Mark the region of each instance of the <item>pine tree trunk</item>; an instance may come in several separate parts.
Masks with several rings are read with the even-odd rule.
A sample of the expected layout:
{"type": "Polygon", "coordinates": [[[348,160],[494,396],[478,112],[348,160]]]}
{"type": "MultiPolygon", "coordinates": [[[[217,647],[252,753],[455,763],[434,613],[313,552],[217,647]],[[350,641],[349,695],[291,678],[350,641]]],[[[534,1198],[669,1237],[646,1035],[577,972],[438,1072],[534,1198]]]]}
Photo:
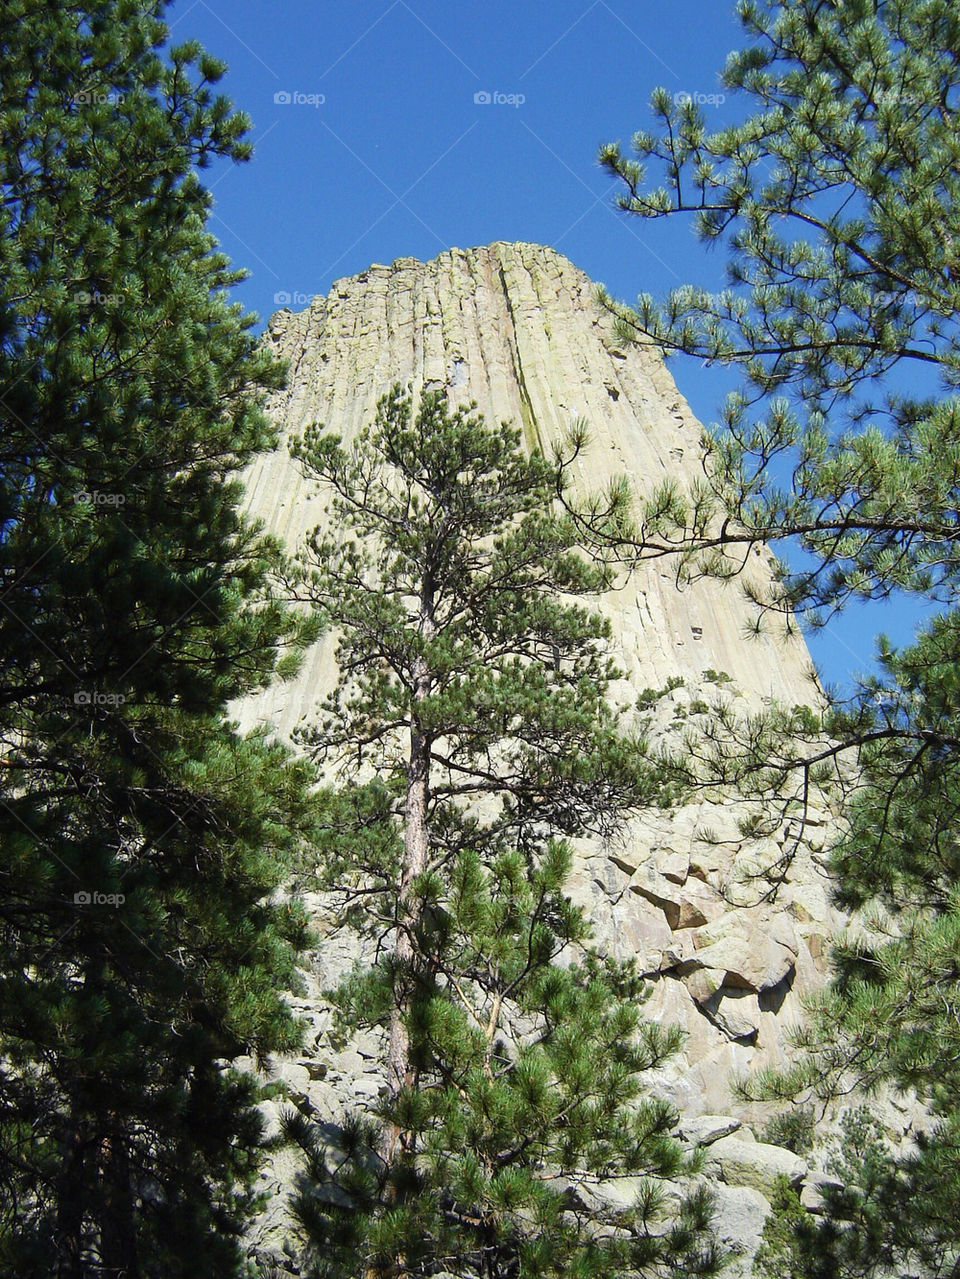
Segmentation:
{"type": "Polygon", "coordinates": [[[84,1167],[86,1138],[79,1123],[75,1123],[66,1139],[62,1162],[57,1179],[57,1218],[56,1223],[57,1279],[83,1279],[83,1225],[84,1221],[83,1200],[84,1167]]]}
{"type": "MultiPolygon", "coordinates": [[[[398,971],[394,1005],[391,1012],[387,1060],[387,1080],[392,1098],[411,1080],[409,1033],[405,1021],[408,1005],[407,986],[416,957],[412,934],[419,921],[419,910],[410,901],[411,883],[426,869],[428,858],[427,806],[430,776],[430,746],[428,738],[419,725],[414,712],[410,735],[405,802],[403,854],[399,892],[397,932],[394,952],[398,971]]],[[[388,1167],[404,1142],[404,1133],[398,1125],[391,1123],[384,1129],[379,1153],[388,1167]]],[[[431,675],[423,659],[416,673],[414,703],[422,702],[429,692],[431,675]]],[[[365,1271],[364,1279],[401,1279],[406,1273],[404,1259],[400,1258],[388,1274],[370,1267],[365,1271]]]]}
{"type": "MultiPolygon", "coordinates": [[[[387,1062],[388,1086],[393,1097],[410,1081],[409,1036],[405,1021],[408,1004],[406,989],[411,969],[415,961],[413,931],[419,922],[417,906],[411,904],[411,884],[427,867],[429,846],[427,816],[430,776],[431,743],[419,720],[418,709],[430,694],[432,678],[428,661],[420,655],[413,665],[413,691],[404,816],[403,860],[401,869],[395,954],[398,970],[396,996],[391,1014],[387,1062]]],[[[420,633],[427,640],[435,634],[433,586],[429,578],[425,578],[420,597],[420,633]]],[[[385,1130],[381,1151],[384,1160],[390,1163],[404,1135],[395,1124],[385,1130]]]]}
{"type": "Polygon", "coordinates": [[[100,1148],[100,1172],[102,1189],[101,1256],[105,1272],[120,1279],[139,1279],[140,1271],[137,1256],[137,1237],[134,1217],[135,1209],[131,1184],[129,1155],[121,1128],[114,1125],[110,1135],[104,1138],[100,1148]]]}
{"type": "MultiPolygon", "coordinates": [[[[388,1083],[392,1096],[397,1094],[410,1078],[409,1036],[405,1022],[407,1003],[405,989],[415,957],[412,933],[419,921],[417,908],[410,901],[411,883],[426,869],[428,857],[428,836],[426,820],[430,751],[424,734],[415,727],[411,729],[407,778],[403,848],[395,954],[398,970],[397,996],[391,1014],[387,1062],[388,1083]]],[[[401,1139],[400,1130],[394,1124],[386,1133],[383,1153],[385,1160],[392,1158],[401,1139]]]]}

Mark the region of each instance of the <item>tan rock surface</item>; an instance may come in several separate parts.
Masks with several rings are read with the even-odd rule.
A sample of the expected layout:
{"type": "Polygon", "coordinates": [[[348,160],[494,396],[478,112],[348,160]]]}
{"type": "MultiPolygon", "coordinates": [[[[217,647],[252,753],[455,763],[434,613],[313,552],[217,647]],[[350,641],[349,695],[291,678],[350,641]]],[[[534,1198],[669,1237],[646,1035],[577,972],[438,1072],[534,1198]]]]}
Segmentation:
{"type": "MultiPolygon", "coordinates": [[[[688,480],[698,472],[700,427],[653,348],[618,349],[587,277],[554,250],[534,245],[498,243],[484,248],[452,249],[426,264],[407,257],[338,282],[300,314],[282,310],[270,320],[265,342],[290,363],[289,387],[268,405],[283,434],[279,449],[258,459],[248,473],[248,508],[292,548],[322,519],[325,501],[288,456],[286,441],[316,421],[349,440],[371,419],[378,398],[398,380],[416,394],[425,386],[449,385],[455,402],[475,401],[488,420],[512,420],[529,444],[548,450],[578,417],[588,421],[592,445],[579,464],[578,483],[591,492],[625,471],[641,489],[670,476],[688,480]]],[[[693,802],[674,812],[643,815],[609,845],[583,845],[573,895],[588,908],[599,945],[620,957],[636,956],[654,981],[652,1015],[680,1021],[690,1032],[683,1059],[662,1075],[662,1090],[689,1114],[730,1111],[729,1075],[783,1055],[782,1028],[800,1015],[799,996],[820,981],[820,953],[833,916],[824,894],[822,873],[802,846],[776,901],[760,903],[755,883],[741,872],[780,852],[778,839],[750,840],[740,832],[746,805],[730,796],[719,803],[693,802]]],[[[704,581],[678,591],[670,565],[651,565],[602,603],[613,622],[616,658],[626,673],[615,692],[624,705],[679,674],[687,681],[660,707],[668,731],[681,732],[693,697],[713,699],[718,687],[703,678],[708,669],[733,677],[722,693],[756,706],[762,699],[812,703],[819,697],[802,639],[769,634],[747,641],[753,611],[737,588],[704,581]]],[[[316,645],[297,680],[271,689],[237,708],[244,726],[267,720],[283,737],[314,717],[334,678],[331,640],[316,645]]],[[[769,571],[758,555],[753,572],[769,571]]]]}
{"type": "MultiPolygon", "coordinates": [[[[280,311],[270,319],[265,342],[290,362],[290,387],[270,406],[286,437],[317,421],[349,440],[370,419],[379,396],[398,380],[417,394],[425,386],[450,385],[456,402],[475,400],[488,421],[508,420],[523,430],[525,441],[548,451],[578,417],[588,421],[593,445],[578,464],[584,489],[598,490],[613,476],[627,473],[639,488],[697,473],[701,430],[659,355],[650,348],[619,349],[610,336],[608,317],[597,312],[591,280],[553,249],[529,244],[497,243],[489,247],[448,251],[426,264],[407,257],[337,282],[303,312],[280,311]]],[[[748,643],[743,639],[752,614],[738,592],[708,581],[677,591],[671,566],[664,562],[629,584],[611,603],[624,662],[636,691],[680,675],[696,680],[706,668],[728,673],[744,691],[794,702],[808,701],[816,694],[807,678],[810,662],[803,640],[770,634],[748,643]]],[[[249,507],[292,546],[317,522],[324,506],[282,446],[253,465],[248,476],[249,507]]],[[[321,646],[301,677],[295,693],[279,688],[266,696],[271,720],[286,732],[294,726],[313,690],[327,681],[330,654],[321,646]]]]}
{"type": "Polygon", "coordinates": [[[729,1185],[748,1187],[768,1195],[775,1189],[777,1177],[785,1176],[793,1186],[799,1186],[808,1174],[807,1165],[800,1157],[782,1147],[759,1142],[744,1141],[738,1136],[724,1136],[709,1146],[706,1172],[716,1174],[729,1185]]]}

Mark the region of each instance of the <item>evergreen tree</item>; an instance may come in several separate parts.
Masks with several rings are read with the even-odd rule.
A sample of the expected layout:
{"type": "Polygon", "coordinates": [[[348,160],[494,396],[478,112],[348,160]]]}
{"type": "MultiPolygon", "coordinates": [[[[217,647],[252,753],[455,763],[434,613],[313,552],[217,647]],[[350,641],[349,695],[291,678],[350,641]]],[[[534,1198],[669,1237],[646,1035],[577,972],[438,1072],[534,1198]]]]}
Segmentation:
{"type": "Polygon", "coordinates": [[[960,1236],[953,1207],[960,1185],[957,1151],[960,1092],[952,1061],[960,996],[956,883],[958,767],[958,511],[960,507],[960,335],[956,322],[960,300],[960,128],[960,13],[948,0],[744,0],[736,7],[750,42],[727,60],[722,82],[753,106],[738,123],[710,131],[699,108],[658,90],[651,101],[659,129],[635,136],[633,157],[610,145],[601,159],[625,185],[620,207],[643,218],[691,215],[703,242],[726,246],[728,287],[717,293],[687,285],[660,302],[645,295],[634,309],[607,300],[624,341],[646,335],[662,347],[735,367],[745,380],[727,403],[722,428],[705,440],[704,482],[686,494],[667,484],[633,512],[623,483],[581,512],[582,528],[638,557],[681,554],[687,571],[737,577],[755,544],[794,538],[806,554],[797,570],[780,564],[773,588],[758,595],[762,607],[802,613],[815,625],[851,600],[911,592],[943,606],[939,616],[899,653],[881,638],[879,671],[821,716],[785,709],[746,721],[721,711],[701,755],[707,775],[786,798],[802,829],[810,786],[845,757],[857,782],[846,833],[832,857],[840,903],[874,911],[873,935],[837,952],[834,985],[815,1011],[796,1068],[765,1081],[768,1093],[833,1095],[852,1084],[912,1088],[940,1120],[936,1131],[909,1150],[875,1155],[848,1195],[831,1196],[832,1215],[791,1273],[818,1274],[957,1273],[960,1236]],[[647,181],[648,163],[664,166],[665,182],[647,181]]]}
{"type": "Polygon", "coordinates": [[[385,1027],[387,1089],[371,1115],[355,1114],[337,1144],[295,1116],[288,1125],[308,1156],[296,1209],[311,1241],[306,1265],[314,1275],[592,1275],[714,1272],[719,1260],[709,1238],[710,1196],[694,1189],[679,1206],[666,1202],[661,1180],[693,1171],[669,1132],[675,1116],[663,1102],[641,1098],[641,1075],[677,1048],[679,1035],[639,1020],[641,985],[632,969],[603,962],[589,949],[586,922],[563,893],[571,858],[570,838],[611,828],[625,811],[661,796],[660,771],[640,742],[621,735],[603,694],[614,671],[605,653],[610,626],[576,601],[604,589],[608,575],[577,554],[571,522],[553,512],[557,469],[538,454],[522,456],[517,431],[487,426],[468,409],[449,410],[443,392],[425,393],[416,412],[398,387],[380,401],[376,419],[350,450],[315,427],[293,448],[307,471],[332,489],[330,531],[316,530],[308,545],[303,583],[323,622],[338,631],[341,679],[327,706],[329,718],[308,740],[318,758],[339,767],[341,785],[329,793],[329,881],[343,893],[357,922],[380,941],[380,961],[354,975],[336,995],[344,1027],[385,1027]]]}
{"type": "Polygon", "coordinates": [[[196,173],[213,157],[246,158],[245,119],[210,90],[224,67],[192,43],[167,50],[162,0],[6,0],[0,48],[0,647],[0,969],[0,1269],[6,1275],[174,1279],[241,1271],[239,1233],[250,1205],[260,1131],[254,1080],[222,1068],[225,1058],[292,1047],[300,1031],[280,992],[291,985],[306,926],[296,906],[271,899],[309,819],[308,772],[259,735],[241,737],[227,719],[228,703],[270,680],[286,647],[290,661],[306,632],[264,593],[277,548],[240,516],[238,469],[273,438],[258,407],[260,393],[280,383],[283,371],[255,349],[251,323],[225,292],[238,277],[204,227],[211,202],[196,173]]]}

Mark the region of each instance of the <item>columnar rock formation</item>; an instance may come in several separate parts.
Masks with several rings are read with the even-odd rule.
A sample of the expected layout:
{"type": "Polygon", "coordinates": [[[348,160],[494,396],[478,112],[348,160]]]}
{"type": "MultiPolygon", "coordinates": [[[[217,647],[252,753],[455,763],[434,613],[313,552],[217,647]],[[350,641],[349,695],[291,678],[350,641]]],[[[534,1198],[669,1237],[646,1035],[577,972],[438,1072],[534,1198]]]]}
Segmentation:
{"type": "MultiPolygon", "coordinates": [[[[270,407],[288,435],[318,421],[348,440],[370,419],[380,394],[399,381],[416,394],[424,387],[449,386],[456,402],[475,401],[488,421],[507,420],[522,428],[526,442],[547,452],[578,417],[588,421],[593,444],[578,466],[585,490],[601,488],[611,477],[626,473],[642,488],[671,476],[690,477],[699,469],[700,428],[659,355],[649,348],[622,349],[611,339],[609,319],[597,312],[591,281],[556,251],[537,245],[498,243],[485,248],[448,251],[427,264],[406,257],[340,281],[302,313],[276,312],[269,324],[265,341],[291,364],[289,388],[270,407]]],[[[612,605],[623,659],[638,687],[661,686],[671,675],[698,678],[705,668],[728,672],[743,691],[799,703],[816,695],[808,679],[810,659],[801,640],[772,636],[748,645],[743,638],[752,618],[737,593],[708,582],[679,593],[671,564],[665,563],[636,580],[612,605]]],[[[317,522],[322,509],[282,447],[253,467],[247,484],[251,508],[292,545],[317,522]]],[[[288,730],[305,708],[299,698],[280,688],[274,696],[271,713],[280,729],[288,730]]],[[[325,655],[319,650],[301,684],[306,689],[322,681],[325,655]]]]}
{"type": "MultiPolygon", "coordinates": [[[[617,346],[585,275],[549,247],[498,242],[485,248],[447,251],[427,264],[408,257],[339,282],[302,313],[280,312],[272,318],[264,341],[290,364],[289,388],[269,406],[287,438],[316,421],[349,440],[371,418],[378,397],[398,380],[416,394],[424,387],[447,386],[455,402],[475,401],[488,420],[509,420],[522,429],[527,446],[549,450],[577,417],[589,423],[591,445],[580,461],[578,482],[589,491],[625,472],[640,490],[670,476],[690,479],[699,465],[700,428],[654,349],[617,346]]],[[[788,832],[758,840],[742,833],[747,806],[731,797],[640,818],[616,842],[581,847],[575,891],[588,906],[600,945],[621,957],[635,953],[655,983],[648,1014],[682,1022],[690,1033],[684,1055],[658,1082],[695,1134],[697,1115],[739,1115],[729,1096],[730,1075],[781,1057],[786,1026],[799,1014],[799,997],[822,981],[820,954],[834,923],[817,857],[829,815],[813,813],[789,876],[773,902],[760,903],[750,872],[776,859],[788,832]]],[[[716,696],[810,704],[819,697],[802,640],[773,633],[747,640],[753,616],[740,590],[705,581],[678,590],[672,565],[664,562],[640,573],[603,603],[613,622],[616,658],[627,675],[614,689],[618,703],[634,708],[642,690],[683,678],[659,709],[661,728],[677,730],[716,696]]],[[[311,1055],[280,1067],[304,1106],[332,1120],[347,1097],[377,1092],[376,1048],[339,1056],[325,1038],[323,1008],[315,995],[304,1005],[317,1030],[311,1055]]],[[[288,456],[285,441],[248,473],[248,507],[292,548],[323,516],[324,501],[288,456]]],[[[275,687],[240,708],[245,725],[266,720],[283,736],[314,716],[333,679],[333,641],[318,643],[296,682],[275,687]]],[[[351,956],[348,941],[330,936],[317,956],[314,991],[329,983],[351,956]]],[[[730,1170],[743,1154],[733,1119],[707,1123],[699,1139],[726,1143],[730,1170]]],[[[755,1171],[738,1183],[747,1197],[758,1194],[755,1171]]],[[[756,1224],[756,1202],[739,1208],[756,1224]]],[[[760,556],[753,571],[770,571],[760,556]]],[[[758,1150],[749,1168],[764,1165],[758,1150]]]]}

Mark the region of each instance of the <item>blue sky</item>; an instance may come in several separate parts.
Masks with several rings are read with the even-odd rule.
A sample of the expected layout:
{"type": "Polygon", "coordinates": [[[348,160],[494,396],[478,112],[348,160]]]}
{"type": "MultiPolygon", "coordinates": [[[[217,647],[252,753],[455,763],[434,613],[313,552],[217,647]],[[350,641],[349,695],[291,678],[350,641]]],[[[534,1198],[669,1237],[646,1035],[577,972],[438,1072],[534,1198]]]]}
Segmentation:
{"type": "MultiPolygon", "coordinates": [[[[211,228],[235,263],[251,271],[236,295],[264,321],[283,303],[299,309],[339,278],[408,255],[427,260],[446,248],[520,239],[552,245],[627,302],[643,290],[659,295],[687,280],[715,287],[722,279],[723,256],[705,251],[682,219],[642,223],[613,209],[616,186],[596,165],[599,146],[650,125],[648,101],[654,86],[700,96],[710,125],[742,113],[745,104],[723,93],[717,75],[727,53],[744,40],[730,0],[456,0],[174,0],[167,13],[173,42],[196,37],[231,68],[220,87],[252,117],[255,155],[248,165],[214,164],[205,176],[216,202],[211,228]]],[[[810,638],[811,650],[827,681],[841,683],[870,666],[874,632],[883,629],[898,643],[909,639],[917,611],[902,604],[856,609],[810,638]]],[[[712,422],[732,375],[677,359],[670,364],[680,389],[702,421],[712,422]]]]}

